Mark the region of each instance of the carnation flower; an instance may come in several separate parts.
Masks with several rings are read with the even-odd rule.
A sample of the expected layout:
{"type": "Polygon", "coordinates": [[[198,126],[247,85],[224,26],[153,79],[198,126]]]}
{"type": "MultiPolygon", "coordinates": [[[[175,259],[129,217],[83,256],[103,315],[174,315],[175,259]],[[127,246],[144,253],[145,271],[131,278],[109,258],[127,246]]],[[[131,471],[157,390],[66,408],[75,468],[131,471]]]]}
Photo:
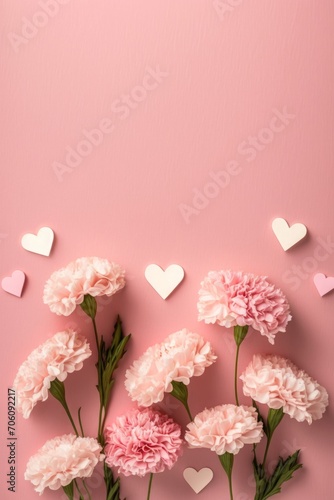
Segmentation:
{"type": "Polygon", "coordinates": [[[104,460],[104,455],[101,454],[102,448],[99,444],[96,439],[85,437],[77,437],[73,434],[68,434],[47,441],[38,452],[29,459],[25,473],[25,479],[30,481],[34,485],[35,489],[40,495],[44,492],[45,488],[49,488],[55,490],[68,485],[76,478],[81,478],[90,477],[99,461],[104,460]]]}
{"type": "Polygon", "coordinates": [[[133,401],[137,401],[140,406],[148,407],[163,400],[165,392],[169,393],[173,391],[172,381],[177,382],[181,382],[185,385],[189,385],[191,377],[202,375],[207,367],[213,364],[217,358],[213,352],[210,343],[205,341],[201,336],[196,333],[191,333],[186,328],[170,335],[161,343],[151,347],[137,360],[133,364],[127,371],[125,385],[130,396],[133,401]]]}
{"type": "Polygon", "coordinates": [[[282,357],[271,355],[263,356],[258,354],[253,356],[252,360],[240,377],[243,382],[243,391],[246,396],[250,396],[254,401],[268,405],[271,409],[278,409],[282,408],[283,412],[299,422],[306,421],[310,424],[314,421],[321,418],[328,404],[328,394],[326,390],[302,370],[298,369],[292,362],[282,357]]]}
{"type": "Polygon", "coordinates": [[[43,300],[45,304],[49,305],[51,311],[59,315],[69,316],[75,310],[76,306],[82,303],[86,294],[94,297],[104,295],[111,296],[124,287],[125,283],[124,275],[125,271],[117,264],[101,258],[93,257],[79,258],[72,262],[66,267],[54,272],[45,284],[44,291],[43,300]]]}
{"type": "Polygon", "coordinates": [[[110,466],[118,467],[118,472],[127,476],[131,475],[144,476],[149,473],[158,473],[163,472],[165,468],[171,469],[181,454],[181,447],[183,443],[181,436],[181,427],[171,418],[161,412],[150,409],[140,410],[136,409],[116,419],[115,423],[107,427],[106,432],[106,444],[105,448],[106,458],[106,463],[110,466]]]}
{"type": "Polygon", "coordinates": [[[263,423],[257,420],[257,413],[254,407],[238,406],[231,404],[226,404],[205,410],[195,416],[194,421],[188,424],[185,439],[189,444],[189,448],[207,448],[214,452],[220,456],[226,453],[236,455],[245,444],[254,444],[259,443],[263,435],[263,423]]]}
{"type": "Polygon", "coordinates": [[[53,380],[57,379],[62,382],[65,380],[68,374],[81,369],[84,361],[92,354],[86,338],[70,329],[65,331],[57,333],[32,352],[20,367],[13,384],[17,397],[17,408],[18,412],[22,413],[24,418],[28,418],[34,406],[40,401],[45,401],[48,397],[48,391],[53,380]]]}
{"type": "Polygon", "coordinates": [[[287,300],[281,290],[276,288],[268,282],[266,277],[239,272],[221,270],[221,271],[210,271],[201,284],[197,306],[199,313],[198,318],[208,324],[215,323],[228,328],[238,326],[250,326],[268,338],[270,343],[274,344],[276,332],[285,332],[287,324],[291,317],[287,300]]]}

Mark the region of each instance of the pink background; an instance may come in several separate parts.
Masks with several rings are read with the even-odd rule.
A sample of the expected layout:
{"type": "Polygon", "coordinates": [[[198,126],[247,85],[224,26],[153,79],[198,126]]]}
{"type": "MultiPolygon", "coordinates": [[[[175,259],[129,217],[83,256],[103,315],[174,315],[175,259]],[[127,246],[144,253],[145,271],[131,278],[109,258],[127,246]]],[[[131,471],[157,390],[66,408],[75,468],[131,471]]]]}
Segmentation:
{"type": "MultiPolygon", "coordinates": [[[[3,345],[1,351],[1,498],[14,498],[6,490],[6,394],[18,367],[34,347],[67,326],[76,326],[94,342],[90,324],[78,312],[67,318],[54,316],[42,302],[43,285],[52,272],[79,256],[95,255],[112,259],[126,267],[128,278],[126,289],[111,301],[102,301],[98,321],[101,331],[108,333],[117,313],[122,315],[125,331],[133,334],[131,345],[118,372],[110,419],[133,406],[123,386],[125,368],[152,343],[185,326],[211,340],[220,360],[190,385],[190,403],[193,413],[214,405],[232,401],[234,348],[230,331],[197,322],[196,300],[200,281],[210,269],[230,268],[265,274],[288,295],[294,317],[286,334],[278,335],[275,348],[255,332],[245,340],[239,364],[242,370],[255,352],[273,352],[287,356],[326,386],[333,397],[333,291],[321,299],[311,280],[316,271],[334,276],[333,248],[325,249],[318,260],[319,238],[334,239],[333,194],[333,106],[333,27],[334,5],[331,0],[225,0],[218,9],[211,0],[156,1],[65,0],[49,14],[41,14],[43,0],[0,1],[1,34],[1,162],[4,181],[1,185],[1,278],[20,268],[28,275],[21,300],[0,290],[3,345]],[[163,301],[144,279],[145,266],[154,262],[164,267],[175,262],[185,267],[186,279],[168,300],[163,301]],[[56,177],[54,162],[66,163],[66,148],[77,148],[85,131],[97,128],[103,118],[109,118],[114,128],[73,168],[56,177]],[[278,216],[307,225],[309,233],[306,239],[288,252],[283,251],[271,230],[271,221],[278,216]],[[50,225],[57,237],[49,259],[26,251],[19,245],[22,235],[50,225]],[[219,172],[225,183],[211,187],[211,171],[219,172]],[[272,119],[285,108],[290,117],[285,123],[272,119]],[[147,76],[149,68],[165,73],[157,81],[147,76]],[[181,213],[182,204],[193,207],[187,223],[181,213]],[[239,163],[229,178],[226,173],[232,160],[239,163]],[[196,189],[212,198],[193,200],[196,189]],[[120,101],[132,93],[131,101],[120,109],[120,101]],[[256,146],[247,145],[256,138],[256,146]]],[[[332,498],[333,410],[330,406],[323,420],[309,426],[285,418],[277,431],[270,458],[302,448],[304,467],[284,489],[280,497],[288,500],[332,498]]],[[[33,499],[38,497],[23,477],[27,459],[49,438],[70,431],[65,415],[55,399],[36,406],[29,420],[17,419],[18,471],[17,498],[33,499]]],[[[187,451],[172,471],[154,477],[152,500],[191,499],[196,496],[182,478],[184,467],[211,467],[215,473],[213,481],[198,497],[204,500],[227,497],[227,482],[216,456],[208,451],[187,451]]],[[[66,384],[72,409],[83,405],[83,422],[91,434],[95,435],[97,404],[94,359],[88,360],[81,372],[70,376],[66,384]]],[[[250,448],[239,454],[234,471],[235,500],[252,500],[250,448]]],[[[147,479],[127,478],[122,480],[122,492],[129,500],[146,498],[147,479]]],[[[167,398],[165,406],[184,426],[187,422],[184,410],[167,398]]],[[[95,499],[103,498],[100,475],[90,482],[95,499]]],[[[62,498],[62,492],[46,492],[44,499],[62,498]]]]}

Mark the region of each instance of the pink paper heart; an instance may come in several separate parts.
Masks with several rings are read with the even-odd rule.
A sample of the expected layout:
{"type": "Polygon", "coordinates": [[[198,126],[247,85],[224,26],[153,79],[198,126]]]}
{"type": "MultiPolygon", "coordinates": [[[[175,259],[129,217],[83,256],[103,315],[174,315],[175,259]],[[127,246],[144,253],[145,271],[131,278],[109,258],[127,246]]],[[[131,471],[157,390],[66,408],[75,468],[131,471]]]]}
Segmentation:
{"type": "Polygon", "coordinates": [[[314,276],[313,280],[316,287],[321,297],[328,293],[334,289],[334,277],[326,277],[323,273],[319,273],[314,276]]]}
{"type": "Polygon", "coordinates": [[[12,276],[3,278],[1,284],[3,290],[9,293],[18,297],[21,297],[23,288],[25,281],[25,276],[24,272],[19,270],[15,270],[12,274],[12,276]]]}

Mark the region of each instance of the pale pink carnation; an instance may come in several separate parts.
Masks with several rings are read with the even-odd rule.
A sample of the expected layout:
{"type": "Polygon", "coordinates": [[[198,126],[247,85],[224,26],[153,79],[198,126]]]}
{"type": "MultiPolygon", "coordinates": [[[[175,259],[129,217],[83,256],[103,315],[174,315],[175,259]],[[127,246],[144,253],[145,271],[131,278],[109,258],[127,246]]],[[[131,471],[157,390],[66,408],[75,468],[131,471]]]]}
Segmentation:
{"type": "Polygon", "coordinates": [[[54,272],[47,281],[44,288],[43,300],[45,304],[49,305],[51,311],[59,315],[68,316],[75,310],[76,306],[82,303],[85,295],[90,295],[94,297],[105,295],[109,297],[116,293],[125,286],[125,271],[117,264],[101,258],[93,257],[86,257],[77,259],[64,268],[54,272]]]}
{"type": "Polygon", "coordinates": [[[25,473],[25,479],[30,481],[34,486],[35,491],[41,495],[46,488],[56,490],[71,483],[73,479],[90,477],[93,473],[95,466],[105,458],[101,453],[102,449],[96,439],[87,437],[77,437],[73,434],[68,434],[47,441],[38,452],[29,459],[25,473]]]}
{"type": "Polygon", "coordinates": [[[270,343],[274,344],[276,332],[285,332],[287,324],[291,319],[288,301],[282,291],[267,281],[267,277],[239,272],[221,270],[209,272],[202,282],[199,292],[198,309],[199,313],[198,318],[208,324],[215,323],[228,328],[236,326],[250,326],[268,338],[270,343]]]}
{"type": "Polygon", "coordinates": [[[173,389],[171,381],[182,382],[187,386],[190,382],[191,377],[202,375],[207,367],[213,364],[217,358],[213,352],[211,345],[196,333],[189,332],[186,328],[170,335],[162,342],[151,347],[137,360],[133,364],[126,372],[126,377],[125,386],[132,400],[137,402],[140,406],[148,407],[163,400],[165,392],[170,393],[173,389]]]}
{"type": "Polygon", "coordinates": [[[23,363],[20,367],[14,381],[13,387],[16,392],[18,412],[23,414],[23,418],[28,418],[34,406],[40,401],[45,401],[48,397],[48,392],[51,382],[56,379],[64,381],[69,373],[80,370],[83,365],[83,361],[90,357],[92,353],[85,337],[70,329],[65,331],[57,333],[33,351],[23,363]]]}
{"type": "Polygon", "coordinates": [[[328,404],[328,395],[327,391],[308,375],[303,370],[299,370],[293,363],[285,358],[273,355],[262,356],[258,354],[253,356],[253,358],[240,378],[243,382],[243,391],[245,395],[251,397],[254,401],[268,405],[269,408],[278,409],[282,408],[284,413],[295,419],[299,422],[306,421],[310,424],[314,421],[321,418],[328,404]]]}
{"type": "Polygon", "coordinates": [[[189,448],[207,448],[214,452],[218,455],[222,455],[227,452],[234,455],[238,453],[245,444],[254,444],[259,443],[263,435],[263,424],[257,420],[257,413],[254,407],[238,406],[231,404],[226,404],[205,410],[195,416],[194,421],[188,424],[185,439],[189,444],[189,448]]]}
{"type": "Polygon", "coordinates": [[[140,410],[136,409],[116,419],[115,423],[107,427],[106,432],[106,445],[105,449],[106,457],[106,462],[110,467],[114,466],[118,468],[118,472],[126,476],[133,475],[137,475],[142,477],[149,473],[158,473],[163,472],[166,468],[171,469],[181,454],[183,441],[181,437],[181,427],[171,418],[167,415],[155,410],[149,409],[140,410]]]}

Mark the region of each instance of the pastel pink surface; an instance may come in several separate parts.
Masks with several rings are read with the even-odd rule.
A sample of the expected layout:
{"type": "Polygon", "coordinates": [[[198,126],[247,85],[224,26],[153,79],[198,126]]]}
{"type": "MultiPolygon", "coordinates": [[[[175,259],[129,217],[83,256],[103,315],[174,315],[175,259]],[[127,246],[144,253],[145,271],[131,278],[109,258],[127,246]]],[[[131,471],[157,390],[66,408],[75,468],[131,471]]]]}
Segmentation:
{"type": "Polygon", "coordinates": [[[23,271],[17,270],[15,271],[14,271],[10,277],[6,277],[2,279],[1,286],[3,290],[9,293],[18,297],[21,297],[22,292],[25,281],[25,275],[23,271]]]}
{"type": "Polygon", "coordinates": [[[323,296],[328,293],[334,289],[334,277],[326,277],[323,273],[318,273],[314,276],[313,280],[316,287],[320,295],[323,296]]]}
{"type": "MultiPolygon", "coordinates": [[[[55,15],[36,16],[44,0],[1,1],[0,62],[3,74],[0,96],[1,120],[1,223],[0,232],[1,276],[18,267],[29,275],[29,287],[19,301],[9,294],[1,293],[2,344],[1,355],[1,405],[6,408],[6,388],[11,386],[18,367],[33,349],[57,331],[73,326],[89,337],[94,354],[81,371],[71,375],[65,383],[73,414],[81,405],[85,431],[95,436],[97,404],[94,338],[91,324],[80,310],[68,318],[55,316],[42,302],[43,285],[52,272],[78,257],[95,255],[115,260],[127,270],[128,281],[125,289],[112,299],[99,300],[98,328],[107,336],[118,312],[122,317],[125,331],[133,334],[130,347],[118,371],[109,420],[133,407],[123,386],[125,369],[150,345],[185,326],[210,340],[220,358],[204,375],[193,380],[189,389],[191,412],[233,401],[233,369],[235,349],[232,334],[223,328],[198,323],[196,305],[199,284],[209,270],[228,268],[266,275],[289,296],[293,317],[286,334],[279,334],[274,347],[258,334],[252,332],[241,347],[240,370],[244,369],[255,352],[274,352],[288,357],[329,389],[331,402],[334,396],[332,359],[334,336],[329,326],[333,320],[333,293],[321,299],[315,292],[312,276],[321,270],[334,276],[333,215],[334,153],[332,145],[334,122],[333,25],[334,3],[290,0],[245,1],[218,13],[215,1],[187,0],[180,2],[95,0],[63,1],[55,15]],[[164,269],[174,262],[184,267],[186,278],[166,301],[153,291],[144,276],[146,266],[155,261],[164,269]],[[272,233],[271,221],[278,217],[303,222],[307,227],[309,236],[285,253],[272,233]],[[49,258],[25,251],[21,246],[22,235],[46,225],[57,235],[49,258]],[[29,31],[25,19],[45,26],[30,30],[30,39],[20,43],[7,35],[29,31]],[[89,135],[98,145],[83,143],[89,135]],[[192,209],[185,216],[184,204],[192,209]]],[[[309,426],[284,418],[274,438],[268,463],[301,447],[305,467],[285,486],[281,497],[285,500],[325,499],[332,497],[331,474],[334,439],[332,428],[333,409],[331,405],[323,420],[309,426]]],[[[7,491],[6,412],[0,413],[0,498],[39,498],[23,477],[26,461],[47,439],[70,431],[64,412],[52,398],[36,407],[28,421],[17,417],[18,455],[16,496],[7,491]]],[[[152,498],[168,500],[172,497],[190,499],[195,496],[182,477],[184,468],[211,468],[215,479],[200,493],[202,500],[227,496],[227,480],[216,456],[208,451],[187,450],[174,468],[154,479],[152,498]]],[[[236,459],[233,479],[236,500],[253,499],[251,449],[244,449],[236,459]]],[[[125,478],[121,495],[129,500],[146,498],[147,479],[125,478]]],[[[182,408],[168,396],[163,406],[185,427],[187,419],[182,408]]],[[[100,473],[89,481],[96,500],[103,497],[102,478],[100,473]]],[[[47,492],[43,498],[50,500],[61,498],[59,492],[47,492]]]]}

